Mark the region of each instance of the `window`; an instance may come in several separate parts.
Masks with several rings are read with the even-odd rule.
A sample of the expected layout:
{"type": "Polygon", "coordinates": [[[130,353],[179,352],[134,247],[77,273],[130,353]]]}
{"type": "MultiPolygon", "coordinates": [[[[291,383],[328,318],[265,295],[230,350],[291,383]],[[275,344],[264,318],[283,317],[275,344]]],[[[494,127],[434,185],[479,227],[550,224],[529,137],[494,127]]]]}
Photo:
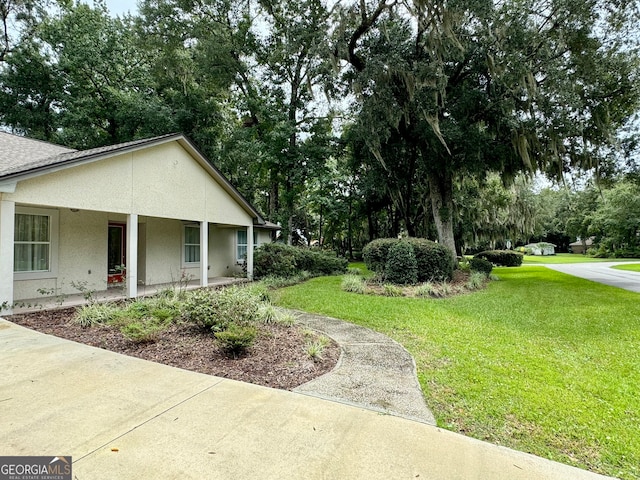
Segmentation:
{"type": "Polygon", "coordinates": [[[57,246],[58,224],[58,210],[22,207],[16,206],[16,211],[14,219],[14,268],[15,278],[21,280],[44,278],[53,278],[57,273],[57,246]]]}
{"type": "Polygon", "coordinates": [[[254,249],[258,248],[258,235],[256,231],[254,229],[253,236],[253,249],[256,250],[254,249]]]}
{"type": "Polygon", "coordinates": [[[183,259],[185,264],[192,263],[200,263],[200,227],[193,225],[184,225],[184,257],[183,259]]]}
{"type": "Polygon", "coordinates": [[[244,263],[247,253],[247,230],[237,230],[237,261],[240,263],[244,263]]]}
{"type": "Polygon", "coordinates": [[[15,215],[14,245],[14,272],[46,272],[50,271],[51,244],[51,218],[47,215],[18,214],[15,215]]]}

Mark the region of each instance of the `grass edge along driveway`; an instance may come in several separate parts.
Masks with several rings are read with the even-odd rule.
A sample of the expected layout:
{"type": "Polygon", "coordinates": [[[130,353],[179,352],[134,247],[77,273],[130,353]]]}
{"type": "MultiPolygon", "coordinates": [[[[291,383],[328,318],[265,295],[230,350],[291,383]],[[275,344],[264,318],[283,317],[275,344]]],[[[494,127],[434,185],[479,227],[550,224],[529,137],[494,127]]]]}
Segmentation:
{"type": "Polygon", "coordinates": [[[626,479],[640,479],[640,394],[640,304],[638,294],[576,278],[540,266],[494,269],[501,280],[492,282],[486,290],[447,299],[420,299],[367,296],[340,291],[341,277],[322,277],[278,291],[278,303],[282,306],[336,317],[385,333],[405,346],[416,359],[418,375],[427,403],[435,415],[439,426],[470,436],[597,472],[626,479]]]}

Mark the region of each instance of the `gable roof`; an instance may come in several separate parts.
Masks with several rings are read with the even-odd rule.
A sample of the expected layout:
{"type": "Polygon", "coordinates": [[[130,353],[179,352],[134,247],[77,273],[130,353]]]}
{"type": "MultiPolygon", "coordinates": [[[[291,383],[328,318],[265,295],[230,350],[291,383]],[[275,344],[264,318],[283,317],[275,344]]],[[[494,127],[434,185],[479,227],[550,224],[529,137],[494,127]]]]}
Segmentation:
{"type": "Polygon", "coordinates": [[[221,186],[229,195],[249,213],[253,216],[255,225],[265,225],[265,221],[255,208],[229,181],[197,148],[185,135],[177,133],[101,147],[81,151],[63,147],[49,143],[0,132],[0,186],[4,183],[15,183],[19,181],[76,166],[112,157],[116,155],[175,141],[179,143],[221,186]]]}
{"type": "Polygon", "coordinates": [[[61,146],[0,131],[0,177],[12,171],[17,171],[27,164],[65,153],[74,152],[75,150],[61,146]]]}

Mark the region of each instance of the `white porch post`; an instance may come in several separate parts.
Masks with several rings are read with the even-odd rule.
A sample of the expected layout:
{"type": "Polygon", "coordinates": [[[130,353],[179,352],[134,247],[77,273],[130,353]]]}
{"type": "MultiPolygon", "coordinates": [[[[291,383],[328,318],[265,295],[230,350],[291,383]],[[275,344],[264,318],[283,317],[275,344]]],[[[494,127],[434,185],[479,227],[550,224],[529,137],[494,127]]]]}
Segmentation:
{"type": "Polygon", "coordinates": [[[208,284],[208,222],[204,221],[200,223],[200,285],[205,288],[208,284]]]}
{"type": "Polygon", "coordinates": [[[14,301],[13,296],[14,278],[14,238],[15,216],[15,202],[1,199],[0,203],[0,317],[3,313],[11,315],[14,301]],[[4,303],[5,309],[1,308],[4,303]]]}
{"type": "Polygon", "coordinates": [[[127,218],[126,247],[126,284],[127,296],[130,298],[137,298],[137,274],[138,252],[138,214],[128,214],[127,218]]]}
{"type": "Polygon", "coordinates": [[[247,279],[253,279],[253,265],[254,249],[253,232],[254,230],[253,225],[247,226],[247,256],[246,260],[247,274],[247,279]]]}

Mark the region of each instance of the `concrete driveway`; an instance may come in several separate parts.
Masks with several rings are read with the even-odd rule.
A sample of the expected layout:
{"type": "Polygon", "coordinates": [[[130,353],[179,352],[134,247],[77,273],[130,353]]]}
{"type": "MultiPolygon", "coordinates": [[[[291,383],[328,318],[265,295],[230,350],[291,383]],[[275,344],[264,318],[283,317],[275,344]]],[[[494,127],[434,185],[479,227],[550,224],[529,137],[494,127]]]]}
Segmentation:
{"type": "Polygon", "coordinates": [[[606,477],[459,435],[428,424],[292,392],[281,391],[192,372],[129,357],[35,332],[0,319],[0,455],[72,455],[74,479],[200,479],[433,479],[586,480],[606,477]]]}
{"type": "Polygon", "coordinates": [[[615,269],[610,267],[617,265],[621,265],[621,262],[604,262],[600,263],[557,264],[547,264],[543,266],[564,273],[585,279],[604,284],[636,292],[640,292],[640,272],[635,272],[615,269]]]}

